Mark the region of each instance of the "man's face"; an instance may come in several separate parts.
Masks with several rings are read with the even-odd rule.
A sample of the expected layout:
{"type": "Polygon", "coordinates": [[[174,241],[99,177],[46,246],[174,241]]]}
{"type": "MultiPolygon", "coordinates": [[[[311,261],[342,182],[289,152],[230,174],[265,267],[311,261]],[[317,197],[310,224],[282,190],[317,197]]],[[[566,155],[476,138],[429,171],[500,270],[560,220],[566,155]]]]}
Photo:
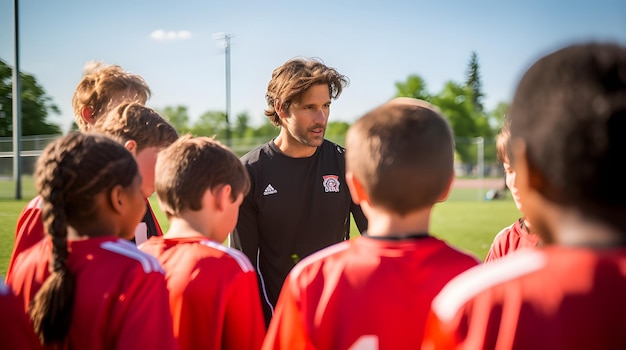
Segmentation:
{"type": "Polygon", "coordinates": [[[288,136],[304,146],[317,147],[323,143],[326,127],[330,111],[330,107],[331,101],[329,87],[325,84],[318,84],[310,87],[302,96],[301,100],[292,102],[286,115],[282,120],[282,127],[288,131],[288,136]]]}

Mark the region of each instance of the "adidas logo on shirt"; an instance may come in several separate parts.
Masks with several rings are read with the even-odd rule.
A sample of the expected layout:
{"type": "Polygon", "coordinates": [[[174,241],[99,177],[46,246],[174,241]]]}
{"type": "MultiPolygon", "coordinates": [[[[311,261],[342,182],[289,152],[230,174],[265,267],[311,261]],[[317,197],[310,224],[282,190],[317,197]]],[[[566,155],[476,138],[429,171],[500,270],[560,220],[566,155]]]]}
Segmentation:
{"type": "Polygon", "coordinates": [[[273,188],[274,187],[270,184],[268,184],[268,185],[265,189],[263,193],[263,195],[269,195],[277,193],[277,190],[273,188]]]}

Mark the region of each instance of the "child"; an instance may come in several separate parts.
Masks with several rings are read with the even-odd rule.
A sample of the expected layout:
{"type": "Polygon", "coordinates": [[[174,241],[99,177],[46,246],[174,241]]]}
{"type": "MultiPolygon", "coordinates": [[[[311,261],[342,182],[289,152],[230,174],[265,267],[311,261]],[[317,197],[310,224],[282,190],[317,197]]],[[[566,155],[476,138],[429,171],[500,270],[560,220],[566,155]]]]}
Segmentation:
{"type": "MultiPolygon", "coordinates": [[[[169,145],[177,139],[177,134],[174,128],[154,110],[136,103],[129,103],[122,105],[97,123],[95,130],[101,131],[124,145],[134,156],[138,165],[142,181],[141,187],[144,200],[145,215],[135,230],[135,234],[126,238],[140,242],[145,241],[149,236],[162,235],[147,199],[154,191],[154,168],[158,152],[163,148],[169,145]]],[[[12,287],[15,294],[23,299],[26,307],[49,274],[48,263],[51,244],[50,240],[42,237],[39,243],[20,253],[16,259],[13,268],[7,273],[6,282],[12,287]],[[20,266],[21,261],[31,259],[31,255],[38,256],[40,262],[37,269],[25,269],[20,266]]]]}
{"type": "Polygon", "coordinates": [[[548,54],[537,61],[526,71],[518,85],[509,111],[511,137],[509,154],[516,173],[516,183],[525,212],[544,245],[541,249],[527,248],[459,275],[446,286],[433,302],[423,349],[626,349],[626,301],[626,190],[622,170],[626,148],[626,46],[612,43],[591,42],[570,45],[548,54]]]}
{"type": "Polygon", "coordinates": [[[118,105],[124,102],[136,102],[144,106],[151,95],[151,90],[145,81],[141,76],[125,71],[118,65],[108,65],[101,62],[90,61],[85,64],[83,77],[76,87],[72,100],[72,104],[76,123],[81,131],[89,130],[97,120],[106,115],[118,105]]]}
{"type": "MultiPolygon", "coordinates": [[[[530,232],[531,226],[529,220],[523,216],[509,226],[503,229],[496,235],[492,244],[485,258],[485,262],[489,262],[499,258],[515,250],[527,247],[534,247],[540,245],[540,237],[536,234],[530,232]]],[[[505,173],[506,186],[509,188],[516,206],[520,212],[524,213],[519,197],[518,189],[515,185],[516,174],[510,163],[508,155],[508,145],[510,137],[509,122],[508,118],[505,118],[504,125],[496,139],[496,143],[497,157],[502,163],[505,173]]]]}
{"type": "Polygon", "coordinates": [[[218,142],[206,137],[192,138],[187,134],[159,154],[156,169],[157,175],[155,182],[159,204],[170,221],[170,228],[164,237],[152,237],[138,248],[156,256],[164,267],[170,295],[170,306],[174,321],[174,332],[181,349],[259,349],[265,333],[265,328],[255,270],[243,252],[221,245],[237,222],[239,207],[250,186],[246,170],[236,155],[218,142]]]}
{"type": "Polygon", "coordinates": [[[30,321],[25,313],[20,300],[13,295],[11,289],[0,279],[0,310],[2,310],[2,317],[0,317],[0,337],[3,348],[10,349],[39,349],[40,345],[37,338],[34,333],[30,321]]]}
{"type": "MultiPolygon", "coordinates": [[[[90,129],[92,124],[110,111],[121,102],[137,102],[144,105],[151,94],[149,87],[141,76],[124,71],[119,65],[107,65],[101,62],[89,61],[84,68],[84,74],[76,88],[72,100],[73,109],[76,123],[82,132],[90,129]]],[[[41,219],[41,198],[37,196],[30,201],[20,214],[16,227],[15,241],[7,272],[7,281],[13,270],[15,261],[21,253],[38,242],[45,236],[41,219]]],[[[154,233],[160,232],[157,221],[153,220],[156,226],[154,233]]]]}
{"type": "Polygon", "coordinates": [[[141,189],[141,178],[134,157],[122,146],[104,135],[71,133],[56,140],[46,147],[36,164],[35,179],[36,187],[42,199],[42,216],[45,230],[51,239],[53,247],[50,268],[52,273],[37,293],[29,310],[35,331],[44,346],[87,349],[140,348],[170,349],[175,347],[167,298],[167,291],[162,268],[154,258],[137,250],[127,239],[131,238],[145,211],[141,189]]]}
{"type": "Polygon", "coordinates": [[[138,245],[153,236],[162,236],[162,231],[147,199],[154,193],[154,179],[156,158],[160,151],[174,142],[178,137],[175,128],[154,110],[137,103],[124,103],[119,106],[107,116],[95,123],[94,128],[105,134],[118,138],[137,160],[142,178],[142,189],[145,199],[145,204],[147,208],[146,215],[135,232],[134,241],[138,245]]]}
{"type": "Polygon", "coordinates": [[[456,249],[430,234],[430,219],[433,206],[446,198],[454,178],[454,141],[452,132],[444,117],[426,102],[410,98],[396,98],[371,111],[355,122],[348,131],[346,143],[346,179],[354,202],[360,205],[368,219],[368,230],[363,236],[333,245],[300,261],[289,274],[279,297],[275,314],[270,323],[263,347],[267,349],[345,349],[362,347],[396,349],[417,349],[421,345],[424,324],[431,300],[447,281],[461,272],[480,263],[477,258],[456,249]]]}

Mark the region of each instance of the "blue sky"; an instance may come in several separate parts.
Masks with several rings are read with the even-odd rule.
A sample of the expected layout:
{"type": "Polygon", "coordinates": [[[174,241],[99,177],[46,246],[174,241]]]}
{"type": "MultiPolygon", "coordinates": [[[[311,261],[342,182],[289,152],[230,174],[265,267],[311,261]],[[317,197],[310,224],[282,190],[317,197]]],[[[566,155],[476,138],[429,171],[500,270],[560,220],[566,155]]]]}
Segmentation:
{"type": "MultiPolygon", "coordinates": [[[[231,114],[247,112],[255,126],[264,122],[264,94],[273,69],[289,59],[298,56],[316,56],[350,78],[350,85],[332,107],[331,120],[353,121],[368,110],[394,96],[396,82],[404,81],[411,73],[424,77],[430,93],[438,93],[447,81],[463,82],[468,60],[473,50],[479,56],[486,109],[493,109],[499,101],[509,101],[520,74],[538,57],[563,45],[582,40],[611,40],[626,44],[626,0],[603,0],[449,1],[396,0],[380,1],[327,0],[309,1],[217,1],[109,0],[105,1],[73,0],[54,1],[23,0],[19,2],[20,46],[20,66],[22,71],[34,75],[63,113],[50,119],[66,130],[72,122],[71,97],[87,60],[96,60],[117,64],[144,77],[154,91],[148,106],[159,109],[168,106],[187,105],[192,121],[206,111],[225,110],[225,58],[223,49],[212,34],[219,32],[231,33],[231,114]]],[[[14,66],[14,0],[0,0],[0,58],[14,66]]]]}

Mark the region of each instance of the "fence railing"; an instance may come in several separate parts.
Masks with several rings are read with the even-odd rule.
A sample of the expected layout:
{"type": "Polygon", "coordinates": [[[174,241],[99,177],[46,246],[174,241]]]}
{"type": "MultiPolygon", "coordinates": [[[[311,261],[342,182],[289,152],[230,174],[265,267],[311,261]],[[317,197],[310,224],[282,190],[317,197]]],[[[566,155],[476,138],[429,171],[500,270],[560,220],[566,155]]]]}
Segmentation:
{"type": "MultiPolygon", "coordinates": [[[[475,161],[467,162],[462,162],[458,159],[455,163],[455,171],[457,176],[470,177],[495,177],[503,175],[501,167],[495,160],[495,143],[493,139],[471,138],[465,138],[459,137],[454,141],[458,144],[465,145],[465,151],[470,152],[471,158],[475,161]]],[[[37,136],[23,136],[21,140],[22,174],[33,174],[35,161],[47,144],[62,135],[39,135],[37,136]]],[[[4,177],[12,176],[13,162],[13,139],[10,137],[0,137],[0,176],[4,177]]],[[[253,148],[268,141],[267,137],[265,138],[256,138],[232,139],[230,143],[230,147],[237,155],[241,156],[253,148]]],[[[345,139],[343,135],[337,136],[327,135],[328,139],[341,145],[345,145],[345,139]]],[[[219,140],[225,144],[225,140],[219,140]]]]}

